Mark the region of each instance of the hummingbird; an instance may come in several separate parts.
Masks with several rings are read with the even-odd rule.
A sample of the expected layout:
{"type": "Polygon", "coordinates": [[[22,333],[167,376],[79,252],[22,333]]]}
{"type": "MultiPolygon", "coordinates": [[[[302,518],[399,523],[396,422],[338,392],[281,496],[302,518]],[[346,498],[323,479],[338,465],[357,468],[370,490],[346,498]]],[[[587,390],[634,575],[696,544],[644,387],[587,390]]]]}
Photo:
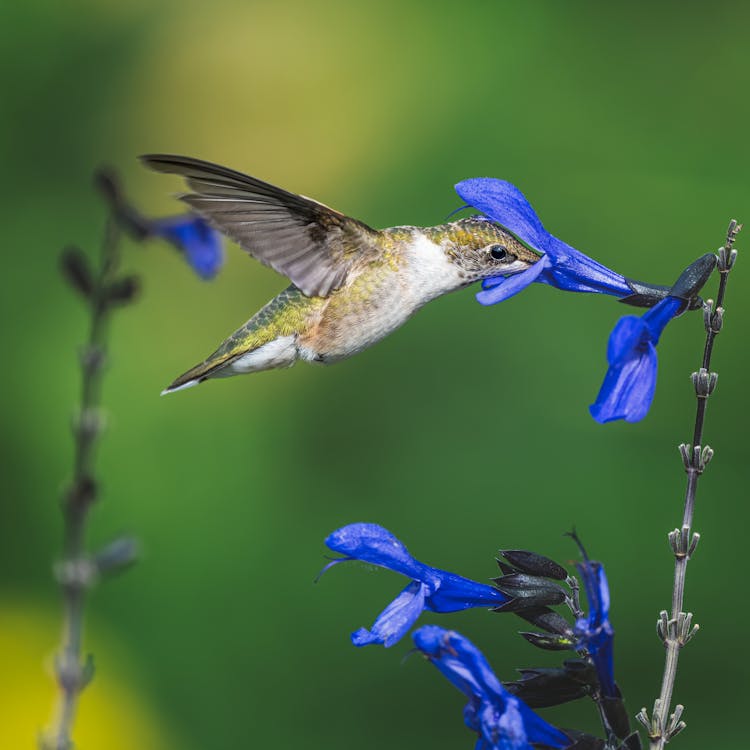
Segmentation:
{"type": "Polygon", "coordinates": [[[179,197],[199,215],[257,259],[288,278],[292,282],[231,335],[204,360],[174,380],[162,393],[170,393],[202,383],[207,379],[288,367],[300,360],[317,363],[333,363],[359,353],[393,332],[429,301],[483,279],[520,273],[538,261],[540,256],[494,222],[481,217],[466,218],[430,227],[398,226],[378,230],[307,197],[293,193],[237,171],[195,158],[172,155],[147,155],[140,158],[151,170],[183,176],[191,192],[179,197]]]}

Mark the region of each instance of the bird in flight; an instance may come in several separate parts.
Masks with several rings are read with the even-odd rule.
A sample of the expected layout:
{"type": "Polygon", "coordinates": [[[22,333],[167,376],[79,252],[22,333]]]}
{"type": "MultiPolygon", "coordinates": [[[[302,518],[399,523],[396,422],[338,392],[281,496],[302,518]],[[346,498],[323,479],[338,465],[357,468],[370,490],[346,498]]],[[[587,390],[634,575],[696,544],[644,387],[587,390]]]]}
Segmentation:
{"type": "Polygon", "coordinates": [[[291,366],[298,360],[330,364],[354,355],[384,338],[404,323],[428,301],[486,278],[517,274],[531,267],[541,257],[493,222],[481,217],[466,218],[432,227],[400,226],[377,230],[305,196],[295,194],[235,170],[193,158],[170,155],[143,155],[142,162],[153,170],[183,176],[190,192],[180,197],[192,209],[261,262],[287,277],[292,283],[225,340],[207,358],[174,380],[164,393],[185,389],[209,379],[291,366]]]}

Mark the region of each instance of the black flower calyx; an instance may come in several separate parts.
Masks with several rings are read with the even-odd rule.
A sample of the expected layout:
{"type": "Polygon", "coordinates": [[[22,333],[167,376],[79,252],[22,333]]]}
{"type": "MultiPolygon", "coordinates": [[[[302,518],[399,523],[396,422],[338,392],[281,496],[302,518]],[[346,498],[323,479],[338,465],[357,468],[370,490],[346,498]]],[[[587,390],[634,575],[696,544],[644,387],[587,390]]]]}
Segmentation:
{"type": "Polygon", "coordinates": [[[569,745],[565,750],[605,750],[607,743],[603,740],[594,736],[580,731],[563,728],[563,731],[573,740],[573,744],[569,745]]]}
{"type": "Polygon", "coordinates": [[[600,700],[600,705],[613,732],[621,740],[631,735],[631,729],[628,715],[618,687],[617,689],[618,695],[615,697],[602,697],[600,700]]]}
{"type": "MultiPolygon", "coordinates": [[[[535,576],[560,580],[565,580],[568,575],[567,571],[560,565],[549,558],[532,552],[521,550],[501,550],[500,554],[510,565],[518,571],[535,576]]],[[[501,561],[497,561],[505,574],[511,570],[505,570],[501,561]]]]}
{"type": "Polygon", "coordinates": [[[516,614],[523,619],[537,627],[548,632],[572,638],[573,631],[568,621],[556,612],[547,607],[530,607],[516,614]]]}
{"type": "Polygon", "coordinates": [[[541,583],[526,580],[522,586],[518,580],[508,581],[509,578],[515,578],[515,576],[507,576],[502,579],[502,584],[496,581],[496,585],[499,590],[512,598],[507,602],[493,609],[494,612],[506,612],[519,613],[530,607],[535,609],[543,606],[560,604],[566,600],[566,592],[558,586],[543,579],[535,579],[541,583]]]}
{"type": "Polygon", "coordinates": [[[666,298],[670,293],[670,287],[662,285],[651,284],[630,279],[626,279],[626,283],[633,293],[631,295],[620,298],[618,301],[631,306],[648,308],[652,307],[660,301],[666,298]]]}
{"type": "Polygon", "coordinates": [[[580,699],[593,693],[598,683],[595,670],[585,659],[572,659],[564,662],[562,668],[537,668],[519,670],[522,679],[503,683],[509,691],[534,708],[549,707],[580,699]]]}
{"type": "Polygon", "coordinates": [[[524,631],[518,633],[531,644],[541,649],[554,651],[571,650],[575,649],[575,639],[564,635],[554,635],[524,631]]]}
{"type": "Polygon", "coordinates": [[[700,257],[684,270],[671,289],[670,296],[678,297],[688,302],[691,309],[700,306],[698,294],[710,277],[716,266],[717,256],[711,252],[700,257]]]}

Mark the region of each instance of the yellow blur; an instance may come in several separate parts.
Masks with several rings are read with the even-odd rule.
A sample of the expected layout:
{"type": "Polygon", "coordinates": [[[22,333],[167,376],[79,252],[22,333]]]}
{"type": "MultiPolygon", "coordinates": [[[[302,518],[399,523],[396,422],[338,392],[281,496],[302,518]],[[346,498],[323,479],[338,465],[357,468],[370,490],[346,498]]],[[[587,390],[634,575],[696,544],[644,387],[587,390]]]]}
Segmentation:
{"type": "MultiPolygon", "coordinates": [[[[53,649],[59,638],[58,619],[54,613],[31,607],[3,602],[0,614],[0,656],[4,675],[0,682],[0,748],[11,750],[37,750],[38,739],[49,725],[56,699],[56,689],[51,668],[53,649]]],[[[97,638],[97,652],[107,655],[107,668],[96,674],[93,681],[83,694],[75,727],[74,740],[77,748],[99,748],[109,750],[156,750],[176,745],[167,740],[166,733],[146,703],[137,693],[137,689],[123,677],[121,665],[113,661],[107,641],[97,638]]]]}

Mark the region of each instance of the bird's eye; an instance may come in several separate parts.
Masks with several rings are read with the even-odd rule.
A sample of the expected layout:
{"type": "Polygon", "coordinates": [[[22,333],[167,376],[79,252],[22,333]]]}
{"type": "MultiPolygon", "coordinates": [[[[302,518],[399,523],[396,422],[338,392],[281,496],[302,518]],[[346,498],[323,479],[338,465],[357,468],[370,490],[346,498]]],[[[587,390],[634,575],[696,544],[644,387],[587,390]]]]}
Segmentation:
{"type": "Polygon", "coordinates": [[[507,253],[506,248],[501,245],[494,245],[489,248],[489,253],[492,258],[496,260],[502,260],[506,257],[507,253]]]}

